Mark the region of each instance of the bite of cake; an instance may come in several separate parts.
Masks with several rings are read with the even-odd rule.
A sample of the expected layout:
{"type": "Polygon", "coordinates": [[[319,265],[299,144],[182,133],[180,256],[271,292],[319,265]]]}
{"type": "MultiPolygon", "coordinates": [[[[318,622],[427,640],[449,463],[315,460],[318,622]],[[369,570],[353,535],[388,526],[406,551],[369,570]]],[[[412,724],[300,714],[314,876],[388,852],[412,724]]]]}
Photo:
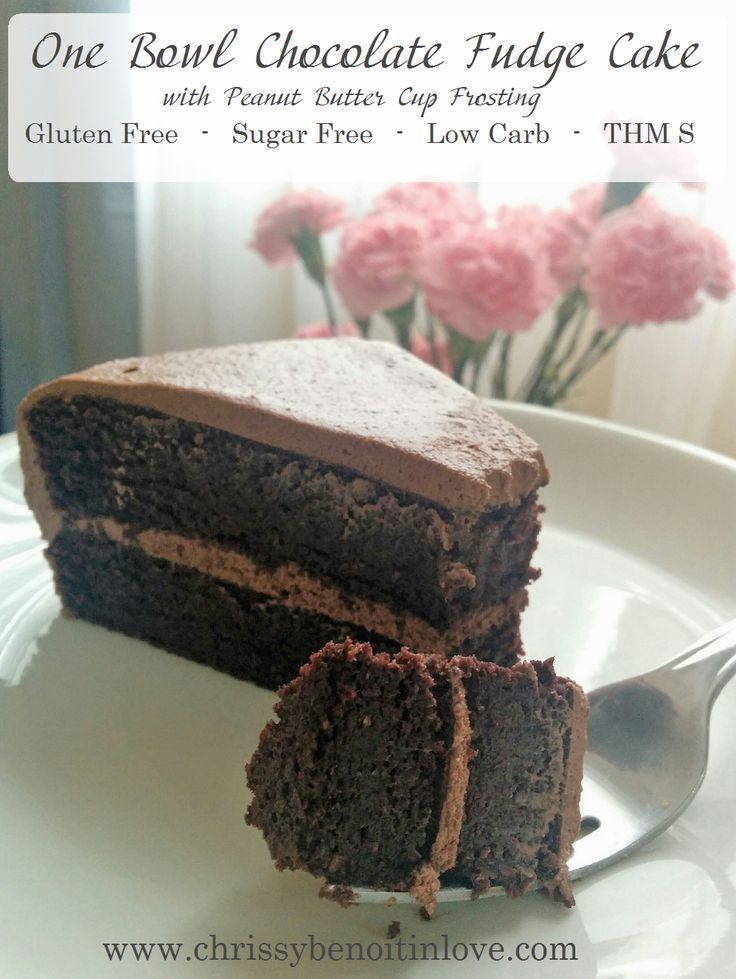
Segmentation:
{"type": "Polygon", "coordinates": [[[396,654],[403,645],[444,656],[463,654],[509,666],[520,657],[519,615],[526,603],[539,524],[536,490],[548,480],[540,449],[477,397],[413,356],[390,344],[342,338],[310,341],[278,341],[115,361],[58,379],[31,392],[18,408],[18,429],[27,498],[41,526],[59,593],[66,611],[271,688],[290,680],[312,651],[348,635],[396,654]]]}
{"type": "Polygon", "coordinates": [[[586,697],[574,682],[557,676],[551,663],[530,662],[504,667],[467,657],[426,657],[402,650],[395,658],[348,639],[314,654],[295,679],[280,691],[276,720],[268,723],[246,771],[253,798],[245,820],[262,831],[278,869],[303,869],[324,878],[335,895],[345,898],[350,886],[410,892],[431,914],[440,885],[472,888],[477,895],[498,884],[514,897],[539,884],[569,906],[573,903],[566,862],[580,825],[579,806],[587,713],[586,697]]]}

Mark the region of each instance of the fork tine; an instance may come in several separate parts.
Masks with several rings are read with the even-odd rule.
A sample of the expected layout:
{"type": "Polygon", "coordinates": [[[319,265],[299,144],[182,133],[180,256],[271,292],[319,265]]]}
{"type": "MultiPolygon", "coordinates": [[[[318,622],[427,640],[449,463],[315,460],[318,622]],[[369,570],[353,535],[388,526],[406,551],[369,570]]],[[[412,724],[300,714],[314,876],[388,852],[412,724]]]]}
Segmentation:
{"type": "Polygon", "coordinates": [[[598,782],[588,777],[583,779],[583,789],[581,801],[582,823],[588,818],[597,821],[599,826],[575,842],[574,851],[568,862],[571,879],[579,879],[609,864],[638,845],[639,827],[622,804],[598,782]]]}

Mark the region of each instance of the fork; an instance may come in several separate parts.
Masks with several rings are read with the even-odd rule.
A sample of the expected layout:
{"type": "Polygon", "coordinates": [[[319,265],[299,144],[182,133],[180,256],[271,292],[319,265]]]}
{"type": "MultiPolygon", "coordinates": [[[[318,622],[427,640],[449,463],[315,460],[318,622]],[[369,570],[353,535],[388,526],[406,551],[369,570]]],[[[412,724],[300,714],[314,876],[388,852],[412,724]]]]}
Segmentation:
{"type": "Polygon", "coordinates": [[[712,631],[663,666],[639,676],[598,688],[589,695],[590,713],[581,805],[581,836],[568,863],[572,879],[584,877],[620,859],[663,832],[682,814],[699,790],[706,772],[711,708],[719,692],[736,671],[736,619],[712,631]]]}

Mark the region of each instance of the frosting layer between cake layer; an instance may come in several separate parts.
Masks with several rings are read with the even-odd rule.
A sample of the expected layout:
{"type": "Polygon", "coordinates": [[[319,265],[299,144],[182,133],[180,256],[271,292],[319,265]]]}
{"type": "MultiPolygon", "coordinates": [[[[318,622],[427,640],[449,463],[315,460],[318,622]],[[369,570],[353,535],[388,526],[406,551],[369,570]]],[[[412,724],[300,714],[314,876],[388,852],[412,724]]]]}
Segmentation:
{"type": "MultiPolygon", "coordinates": [[[[396,653],[411,636],[426,638],[441,655],[466,652],[509,665],[520,656],[519,613],[513,608],[494,609],[485,622],[471,619],[446,634],[434,634],[426,624],[409,617],[401,622],[387,609],[360,602],[354,605],[317,581],[295,583],[294,593],[278,591],[279,581],[242,560],[240,555],[209,550],[179,553],[174,539],[153,532],[137,537],[120,538],[121,528],[109,525],[104,533],[98,524],[81,521],[77,526],[67,525],[56,535],[47,552],[65,608],[74,615],[153,643],[178,654],[273,689],[293,678],[310,654],[330,640],[347,637],[370,642],[396,653]],[[215,576],[210,561],[223,562],[215,576]]],[[[291,569],[282,569],[285,582],[291,569]]]]}
{"type": "Polygon", "coordinates": [[[307,574],[293,562],[272,569],[261,567],[247,556],[212,543],[154,529],[136,532],[111,519],[93,520],[80,519],[73,522],[74,529],[82,534],[99,534],[123,546],[134,546],[151,558],[164,560],[266,596],[277,599],[287,607],[326,616],[338,622],[353,623],[361,628],[385,637],[400,645],[410,645],[425,653],[458,654],[479,646],[492,629],[509,623],[515,625],[515,617],[526,605],[526,589],[520,588],[505,604],[490,606],[464,615],[445,630],[437,630],[417,616],[406,612],[398,614],[389,606],[378,601],[346,594],[338,588],[307,574]]]}
{"type": "Polygon", "coordinates": [[[66,521],[107,519],[126,526],[128,535],[162,531],[238,552],[271,571],[293,562],[308,574],[329,581],[354,598],[368,598],[393,608],[397,614],[414,613],[437,631],[471,615],[508,602],[535,575],[528,569],[538,530],[538,507],[533,493],[514,506],[497,507],[481,513],[454,512],[414,495],[394,489],[348,470],[254,442],[211,427],[106,399],[79,395],[71,398],[47,397],[32,405],[24,419],[33,441],[34,465],[28,468],[29,482],[46,501],[35,510],[50,542],[66,521]]]}

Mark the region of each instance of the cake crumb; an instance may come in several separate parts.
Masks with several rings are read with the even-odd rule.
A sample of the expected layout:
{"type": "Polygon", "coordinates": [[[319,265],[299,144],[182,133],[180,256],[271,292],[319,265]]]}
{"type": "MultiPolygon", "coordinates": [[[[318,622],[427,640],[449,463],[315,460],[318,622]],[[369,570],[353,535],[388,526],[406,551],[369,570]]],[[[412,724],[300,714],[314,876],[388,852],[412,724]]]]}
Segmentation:
{"type": "Polygon", "coordinates": [[[319,896],[333,901],[343,908],[348,908],[359,903],[358,895],[350,887],[345,885],[325,883],[319,890],[319,896]]]}
{"type": "Polygon", "coordinates": [[[400,934],[401,930],[400,922],[397,920],[392,920],[389,925],[387,931],[387,939],[394,939],[400,934]]]}

